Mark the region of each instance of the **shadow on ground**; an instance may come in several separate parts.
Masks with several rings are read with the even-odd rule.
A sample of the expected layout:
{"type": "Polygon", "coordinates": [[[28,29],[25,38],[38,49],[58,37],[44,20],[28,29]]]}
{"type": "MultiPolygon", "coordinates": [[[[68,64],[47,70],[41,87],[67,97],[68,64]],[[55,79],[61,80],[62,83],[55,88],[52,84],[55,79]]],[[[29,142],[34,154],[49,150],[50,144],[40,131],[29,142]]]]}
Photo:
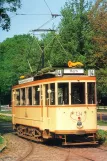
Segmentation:
{"type": "Polygon", "coordinates": [[[13,132],[12,125],[12,123],[10,122],[0,122],[0,134],[4,134],[13,132]]]}

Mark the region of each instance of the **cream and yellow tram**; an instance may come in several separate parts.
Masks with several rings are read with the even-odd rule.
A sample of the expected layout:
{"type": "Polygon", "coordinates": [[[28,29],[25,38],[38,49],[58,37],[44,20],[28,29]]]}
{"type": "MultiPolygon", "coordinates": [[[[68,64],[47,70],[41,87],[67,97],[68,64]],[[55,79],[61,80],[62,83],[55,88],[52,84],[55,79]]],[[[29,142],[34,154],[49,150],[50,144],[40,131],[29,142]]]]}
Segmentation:
{"type": "Polygon", "coordinates": [[[56,138],[60,138],[63,144],[80,144],[80,141],[74,140],[75,136],[80,137],[83,144],[83,138],[87,138],[84,143],[92,143],[92,144],[96,143],[95,136],[97,129],[97,123],[96,100],[96,78],[94,75],[94,70],[89,70],[87,75],[84,74],[84,69],[70,68],[66,68],[62,69],[59,69],[42,74],[32,77],[20,80],[18,85],[14,86],[12,89],[12,115],[13,129],[16,130],[17,134],[20,136],[34,140],[42,141],[42,139],[56,138]]]}

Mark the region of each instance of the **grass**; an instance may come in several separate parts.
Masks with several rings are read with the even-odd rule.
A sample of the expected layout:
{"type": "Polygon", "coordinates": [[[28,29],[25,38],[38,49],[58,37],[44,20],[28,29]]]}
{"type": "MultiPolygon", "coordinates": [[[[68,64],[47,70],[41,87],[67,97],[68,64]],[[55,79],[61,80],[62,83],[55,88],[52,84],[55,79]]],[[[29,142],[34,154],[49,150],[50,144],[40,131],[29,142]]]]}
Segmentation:
{"type": "Polygon", "coordinates": [[[107,121],[99,120],[98,119],[97,124],[103,126],[107,126],[107,121]]]}
{"type": "Polygon", "coordinates": [[[107,106],[97,106],[97,111],[100,112],[107,112],[107,106]]]}
{"type": "Polygon", "coordinates": [[[12,117],[10,116],[6,116],[0,115],[0,122],[11,122],[12,121],[12,117]]]}
{"type": "Polygon", "coordinates": [[[4,140],[0,134],[0,144],[3,144],[4,140]]]}
{"type": "Polygon", "coordinates": [[[107,109],[97,109],[97,112],[107,112],[107,109]]]}
{"type": "Polygon", "coordinates": [[[0,113],[7,114],[12,114],[12,111],[10,110],[8,111],[0,111],[0,113]]]}

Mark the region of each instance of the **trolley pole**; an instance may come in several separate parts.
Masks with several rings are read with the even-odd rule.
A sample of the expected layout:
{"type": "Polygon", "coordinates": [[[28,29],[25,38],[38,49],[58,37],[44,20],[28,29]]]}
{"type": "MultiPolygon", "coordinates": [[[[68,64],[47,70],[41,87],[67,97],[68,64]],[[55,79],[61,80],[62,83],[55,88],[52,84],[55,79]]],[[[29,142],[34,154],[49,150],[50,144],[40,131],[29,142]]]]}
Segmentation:
{"type": "Polygon", "coordinates": [[[42,48],[42,68],[44,68],[44,45],[40,48],[42,48]]]}
{"type": "MultiPolygon", "coordinates": [[[[35,29],[30,31],[34,33],[35,32],[50,32],[48,31],[52,32],[55,32],[57,30],[51,29],[35,29]]],[[[41,61],[42,64],[41,68],[44,68],[44,63],[45,65],[44,58],[44,45],[43,43],[41,47],[42,51],[41,59],[42,63],[41,61]]],[[[54,14],[52,15],[56,17],[60,15],[54,14]]]]}

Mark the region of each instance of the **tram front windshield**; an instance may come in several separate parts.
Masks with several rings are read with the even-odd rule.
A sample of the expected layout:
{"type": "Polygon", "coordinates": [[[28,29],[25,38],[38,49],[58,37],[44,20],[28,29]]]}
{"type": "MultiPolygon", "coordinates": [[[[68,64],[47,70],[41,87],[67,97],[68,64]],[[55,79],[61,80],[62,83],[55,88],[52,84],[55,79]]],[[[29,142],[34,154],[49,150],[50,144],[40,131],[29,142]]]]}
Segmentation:
{"type": "Polygon", "coordinates": [[[95,82],[87,82],[89,83],[81,82],[74,82],[70,83],[58,83],[58,105],[65,104],[87,104],[85,103],[91,104],[95,104],[95,82]]]}

